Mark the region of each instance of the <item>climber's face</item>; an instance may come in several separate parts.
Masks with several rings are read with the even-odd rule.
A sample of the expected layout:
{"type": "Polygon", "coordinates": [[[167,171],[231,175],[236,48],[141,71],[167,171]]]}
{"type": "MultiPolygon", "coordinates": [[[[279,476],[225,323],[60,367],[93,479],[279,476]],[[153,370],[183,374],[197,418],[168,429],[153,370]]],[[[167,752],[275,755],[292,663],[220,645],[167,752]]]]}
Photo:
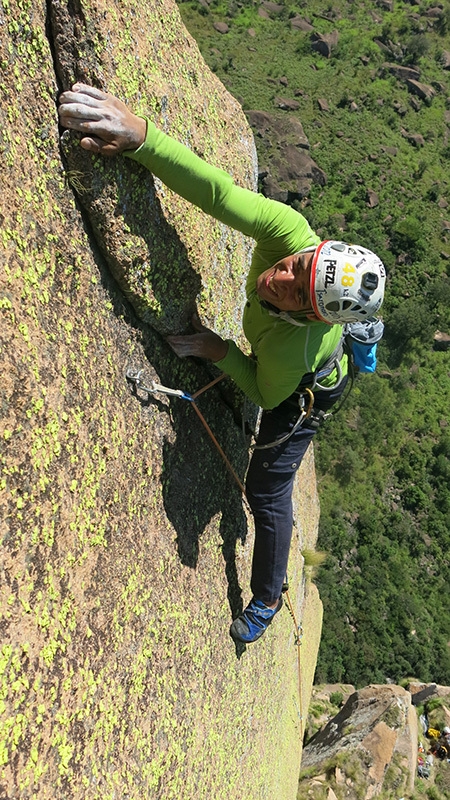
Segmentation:
{"type": "Polygon", "coordinates": [[[302,312],[308,315],[313,315],[310,293],[310,281],[311,267],[314,251],[310,252],[302,252],[283,258],[259,276],[256,283],[256,290],[260,299],[268,302],[280,310],[290,312],[302,312]]]}

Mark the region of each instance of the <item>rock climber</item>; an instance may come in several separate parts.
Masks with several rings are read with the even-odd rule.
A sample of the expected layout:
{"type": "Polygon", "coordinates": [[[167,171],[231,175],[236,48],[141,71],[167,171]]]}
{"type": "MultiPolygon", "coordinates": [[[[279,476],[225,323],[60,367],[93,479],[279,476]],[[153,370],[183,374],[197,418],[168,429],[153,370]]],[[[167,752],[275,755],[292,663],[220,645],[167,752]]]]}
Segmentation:
{"type": "Polygon", "coordinates": [[[293,208],[236,185],[230,175],[210,165],[156,127],[150,119],[136,115],[115,96],[78,82],[60,96],[59,114],[62,127],[81,132],[81,148],[103,156],[125,155],[142,165],[162,180],[169,188],[217,219],[256,241],[246,284],[246,302],[243,314],[243,329],[253,353],[246,356],[232,340],[225,340],[193,317],[194,334],[168,336],[168,342],[179,357],[194,356],[212,360],[220,369],[229,375],[254,403],[263,409],[257,440],[246,478],[246,494],[254,516],[255,534],[251,583],[252,598],[246,608],[233,622],[229,631],[235,640],[249,644],[259,639],[282,606],[282,588],[285,580],[293,525],[292,492],[294,477],[319,424],[341,396],[347,380],[347,357],[342,348],[343,325],[348,322],[370,320],[383,301],[385,270],[378,256],[364,247],[333,240],[320,241],[304,217],[293,208]]]}

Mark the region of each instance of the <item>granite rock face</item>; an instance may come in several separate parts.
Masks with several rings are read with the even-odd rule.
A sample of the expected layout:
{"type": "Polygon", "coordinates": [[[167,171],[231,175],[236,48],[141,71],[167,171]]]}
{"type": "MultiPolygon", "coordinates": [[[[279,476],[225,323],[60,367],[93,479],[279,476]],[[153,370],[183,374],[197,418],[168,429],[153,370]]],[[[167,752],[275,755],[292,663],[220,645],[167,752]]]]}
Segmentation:
{"type": "MultiPolygon", "coordinates": [[[[204,236],[204,215],[167,190],[144,169],[124,159],[99,159],[80,149],[77,135],[66,131],[61,138],[62,153],[68,179],[88,217],[92,231],[112,273],[135,307],[139,316],[161,333],[181,332],[187,328],[196,303],[208,319],[216,315],[218,304],[231,306],[235,288],[227,273],[227,263],[245,265],[250,253],[248,241],[218,223],[208,227],[208,235],[204,236]]],[[[50,5],[57,77],[62,88],[68,88],[75,78],[123,95],[135,110],[148,115],[167,132],[177,137],[204,158],[233,171],[235,179],[253,188],[256,166],[251,133],[246,127],[239,106],[205,65],[194,42],[179,22],[175,11],[168,12],[164,35],[151,36],[151,18],[158,10],[143,12],[130,8],[127,23],[125,11],[106,10],[105,15],[57,2],[50,5]],[[114,25],[121,31],[120,41],[114,42],[114,25]],[[133,22],[138,13],[141,26],[137,33],[133,22]]]]}
{"type": "MultiPolygon", "coordinates": [[[[210,381],[210,370],[202,363],[180,361],[164,342],[165,333],[186,330],[193,308],[220,333],[239,339],[243,284],[249,260],[249,242],[191,208],[127,159],[107,162],[80,151],[74,136],[59,137],[57,95],[78,79],[112,91],[250,188],[257,186],[253,137],[240,108],[206,67],[171,1],[74,3],[13,0],[0,6],[2,76],[0,118],[2,177],[0,299],[2,353],[0,486],[1,578],[1,794],[10,800],[138,797],[187,800],[226,796],[295,798],[302,736],[297,711],[299,690],[292,618],[284,610],[257,648],[237,651],[228,635],[229,624],[247,600],[253,529],[239,493],[188,402],[133,391],[126,379],[127,369],[143,369],[143,380],[193,392],[210,381]]],[[[313,470],[312,453],[304,464],[309,488],[297,505],[290,573],[294,605],[299,618],[309,607],[300,551],[317,530],[317,498],[309,477],[313,470]]],[[[202,395],[200,408],[242,480],[249,452],[221,388],[202,395]]],[[[316,639],[320,634],[320,601],[315,600],[316,639]]],[[[316,655],[310,647],[310,684],[316,655]]]]}

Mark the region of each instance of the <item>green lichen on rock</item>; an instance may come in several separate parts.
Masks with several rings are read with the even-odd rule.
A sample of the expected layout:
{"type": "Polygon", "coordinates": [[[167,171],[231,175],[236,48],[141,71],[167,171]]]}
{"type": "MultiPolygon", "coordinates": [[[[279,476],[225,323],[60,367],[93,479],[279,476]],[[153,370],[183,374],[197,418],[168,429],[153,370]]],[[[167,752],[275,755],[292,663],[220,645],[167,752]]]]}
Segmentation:
{"type": "MultiPolygon", "coordinates": [[[[51,3],[53,32],[50,41],[46,7],[26,0],[2,0],[0,58],[2,64],[0,146],[3,162],[0,294],[3,370],[0,392],[0,498],[2,643],[0,657],[0,790],[11,800],[79,798],[236,798],[295,797],[300,752],[296,655],[291,617],[285,611],[259,646],[238,654],[227,632],[232,616],[247,599],[252,530],[238,491],[189,404],[163,398],[150,401],[126,383],[127,368],[144,368],[145,378],[193,392],[211,379],[206,366],[177,359],[160,334],[185,324],[193,304],[220,331],[232,334],[240,327],[236,304],[248,257],[248,243],[188,209],[130,163],[102,164],[99,160],[61,153],[56,110],[57,91],[76,79],[96,79],[209,157],[230,169],[245,186],[253,181],[252,142],[239,109],[205,68],[172,3],[88,5],[51,3]],[[179,270],[185,298],[181,303],[170,288],[170,272],[179,270]],[[144,196],[157,215],[137,213],[144,196]],[[136,201],[136,214],[127,221],[126,203],[136,201]]],[[[230,408],[214,388],[200,399],[199,406],[242,480],[249,455],[230,408]]],[[[307,531],[296,530],[291,569],[297,614],[301,615],[301,551],[307,531]]]]}
{"type": "MultiPolygon", "coordinates": [[[[213,221],[153,179],[145,169],[124,159],[109,161],[91,155],[80,149],[77,135],[66,132],[61,142],[69,177],[89,218],[96,239],[114,275],[142,318],[163,334],[186,330],[195,307],[223,333],[239,337],[239,322],[235,310],[236,289],[242,291],[243,270],[249,259],[249,242],[242,236],[213,221]]],[[[80,57],[79,28],[87,34],[93,24],[90,9],[80,8],[75,19],[60,3],[51,5],[59,77],[66,89],[76,76],[126,98],[135,110],[150,116],[156,123],[208,160],[230,171],[238,183],[254,188],[256,169],[253,140],[240,108],[205,65],[195,44],[180,23],[177,10],[159,2],[139,8],[140,35],[136,36],[136,8],[132,2],[114,11],[109,10],[95,20],[95,36],[87,37],[88,60],[80,57]]]]}

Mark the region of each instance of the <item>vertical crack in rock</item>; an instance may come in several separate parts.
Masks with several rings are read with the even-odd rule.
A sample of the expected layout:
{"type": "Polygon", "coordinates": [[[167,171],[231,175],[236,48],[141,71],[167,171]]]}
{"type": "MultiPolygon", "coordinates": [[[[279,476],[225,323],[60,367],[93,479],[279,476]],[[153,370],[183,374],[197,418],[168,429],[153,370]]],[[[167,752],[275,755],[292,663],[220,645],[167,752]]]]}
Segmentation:
{"type": "MultiPolygon", "coordinates": [[[[195,309],[195,299],[200,289],[200,279],[191,266],[185,247],[181,242],[174,226],[168,224],[155,191],[153,177],[144,168],[120,158],[109,160],[94,156],[79,148],[79,137],[75,132],[64,131],[61,138],[61,149],[67,177],[79,200],[85,222],[92,231],[99,248],[120,288],[141,319],[163,335],[185,330],[195,309]]],[[[57,80],[61,89],[68,89],[76,80],[107,89],[102,64],[97,53],[105,51],[103,36],[87,18],[79,2],[65,4],[55,0],[50,0],[48,7],[48,29],[57,80]]]]}

